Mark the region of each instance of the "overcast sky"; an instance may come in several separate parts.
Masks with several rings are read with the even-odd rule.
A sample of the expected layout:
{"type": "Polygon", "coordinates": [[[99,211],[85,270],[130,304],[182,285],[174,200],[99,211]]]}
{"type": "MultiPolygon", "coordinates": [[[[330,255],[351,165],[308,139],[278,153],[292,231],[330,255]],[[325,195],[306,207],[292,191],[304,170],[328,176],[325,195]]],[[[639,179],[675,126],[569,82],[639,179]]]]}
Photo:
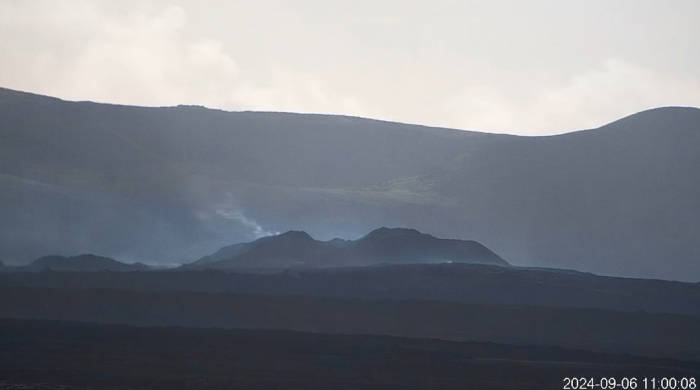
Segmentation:
{"type": "Polygon", "coordinates": [[[700,1],[601,0],[597,1],[531,0],[429,0],[186,0],[178,1],[0,0],[0,86],[78,100],[152,106],[190,104],[233,110],[264,110],[347,114],[395,121],[484,131],[523,134],[551,134],[595,127],[646,108],[674,105],[700,107],[700,1]]]}

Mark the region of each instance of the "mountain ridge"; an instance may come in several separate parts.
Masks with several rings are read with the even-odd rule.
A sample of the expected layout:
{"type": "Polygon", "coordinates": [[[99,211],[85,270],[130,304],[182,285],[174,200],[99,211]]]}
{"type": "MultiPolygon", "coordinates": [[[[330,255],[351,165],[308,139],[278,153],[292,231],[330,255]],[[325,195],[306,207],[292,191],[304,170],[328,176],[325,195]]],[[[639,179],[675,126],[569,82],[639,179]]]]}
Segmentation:
{"type": "Polygon", "coordinates": [[[487,246],[516,265],[567,268],[607,275],[700,281],[700,242],[700,183],[695,179],[700,160],[700,110],[687,108],[660,108],[627,117],[597,129],[544,137],[525,137],[440,129],[331,116],[227,112],[188,108],[147,108],[71,102],[0,91],[0,250],[0,257],[14,264],[25,263],[47,253],[98,253],[150,263],[185,263],[233,242],[247,241],[258,233],[236,215],[255,220],[263,231],[302,229],[320,240],[356,237],[378,226],[410,226],[440,237],[471,238],[487,246]]]}
{"type": "Polygon", "coordinates": [[[37,259],[25,268],[35,271],[40,270],[69,271],[97,272],[102,271],[115,271],[119,272],[130,271],[145,271],[151,268],[141,263],[127,264],[107,257],[90,254],[81,254],[83,255],[71,256],[48,255],[37,259]]]}
{"type": "Polygon", "coordinates": [[[88,104],[129,108],[152,109],[158,110],[167,109],[192,109],[229,114],[274,114],[296,116],[306,116],[328,118],[337,118],[382,123],[434,130],[447,130],[507,137],[538,138],[556,137],[596,130],[606,126],[652,113],[656,113],[664,111],[686,112],[695,111],[700,116],[700,107],[688,106],[662,106],[654,107],[635,112],[603,124],[599,127],[579,129],[557,134],[533,135],[502,133],[493,133],[487,131],[428,125],[417,123],[397,121],[366,117],[340,114],[309,113],[286,111],[246,110],[230,110],[193,104],[184,104],[157,106],[142,106],[117,103],[101,102],[90,100],[73,100],[56,97],[39,93],[23,91],[0,86],[0,103],[2,103],[2,94],[7,94],[14,97],[19,96],[41,99],[45,99],[67,103],[88,104]]]}
{"type": "Polygon", "coordinates": [[[317,241],[304,231],[290,231],[277,235],[264,237],[248,243],[237,244],[223,248],[213,255],[207,256],[180,268],[183,269],[251,269],[328,268],[348,267],[387,264],[413,264],[452,263],[483,264],[509,266],[507,262],[484,246],[475,241],[440,239],[430,235],[421,233],[414,229],[393,228],[379,228],[356,240],[341,240],[317,241]]]}

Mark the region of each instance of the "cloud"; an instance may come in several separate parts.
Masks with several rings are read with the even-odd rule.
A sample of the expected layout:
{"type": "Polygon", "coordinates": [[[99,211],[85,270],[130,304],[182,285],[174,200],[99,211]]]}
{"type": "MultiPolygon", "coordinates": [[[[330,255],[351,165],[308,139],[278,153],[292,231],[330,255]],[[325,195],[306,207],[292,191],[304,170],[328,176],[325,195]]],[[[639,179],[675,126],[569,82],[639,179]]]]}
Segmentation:
{"type": "Polygon", "coordinates": [[[672,105],[687,106],[700,106],[700,84],[691,79],[665,77],[646,68],[617,59],[611,59],[602,63],[600,67],[574,75],[565,83],[531,90],[528,97],[516,99],[506,91],[500,90],[488,85],[478,84],[465,88],[461,94],[447,98],[440,109],[444,119],[439,124],[444,126],[504,133],[545,135],[598,127],[630,114],[655,107],[672,105]]]}
{"type": "Polygon", "coordinates": [[[184,33],[188,18],[186,10],[178,6],[167,6],[146,2],[121,2],[116,5],[106,2],[79,0],[61,2],[45,1],[0,1],[0,46],[3,50],[3,62],[0,66],[0,86],[52,95],[71,100],[94,100],[113,103],[152,106],[194,104],[217,108],[280,111],[331,112],[361,114],[362,109],[355,99],[331,94],[321,81],[309,74],[281,69],[274,70],[263,85],[252,82],[223,43],[214,39],[192,37],[184,33]]]}
{"type": "MultiPolygon", "coordinates": [[[[421,78],[420,70],[407,63],[405,72],[389,68],[386,62],[373,60],[371,67],[363,69],[361,64],[368,60],[356,46],[334,70],[295,69],[293,59],[259,67],[264,61],[258,53],[275,47],[262,39],[260,44],[242,45],[249,51],[236,53],[221,40],[196,34],[204,29],[190,28],[187,8],[162,2],[127,0],[117,2],[93,0],[0,0],[0,52],[4,53],[0,66],[0,86],[51,95],[71,100],[90,100],[124,104],[153,106],[189,104],[232,110],[289,111],[368,116],[405,122],[484,131],[523,134],[551,134],[596,127],[644,109],[670,105],[700,106],[700,83],[689,75],[662,73],[646,66],[615,58],[602,61],[594,68],[572,74],[563,81],[544,80],[540,85],[528,79],[513,85],[486,79],[463,84],[460,89],[453,89],[459,75],[430,73],[430,77],[421,78]],[[444,86],[436,87],[434,80],[449,80],[444,86]],[[357,52],[358,63],[351,60],[357,52]]],[[[382,25],[402,22],[398,18],[364,17],[363,22],[382,25]]],[[[320,63],[324,59],[323,45],[312,51],[320,63]]],[[[255,40],[252,30],[240,29],[252,34],[235,38],[255,40]]],[[[525,79],[529,73],[512,70],[525,79]]],[[[464,74],[474,74],[466,64],[464,74]]],[[[553,66],[559,76],[564,71],[553,66]]]]}
{"type": "Polygon", "coordinates": [[[355,115],[363,115],[366,111],[357,99],[341,96],[335,96],[329,93],[328,88],[318,79],[308,74],[281,69],[275,69],[270,77],[272,87],[265,88],[258,86],[245,86],[237,92],[237,100],[245,103],[246,107],[252,110],[285,111],[308,113],[317,113],[355,115]]]}

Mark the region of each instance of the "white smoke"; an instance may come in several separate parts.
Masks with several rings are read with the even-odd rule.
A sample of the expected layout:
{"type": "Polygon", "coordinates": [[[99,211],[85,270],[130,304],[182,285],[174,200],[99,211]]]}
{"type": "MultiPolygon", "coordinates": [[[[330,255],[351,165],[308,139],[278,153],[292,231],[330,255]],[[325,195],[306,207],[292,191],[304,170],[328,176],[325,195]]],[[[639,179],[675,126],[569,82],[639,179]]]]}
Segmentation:
{"type": "Polygon", "coordinates": [[[216,214],[222,217],[230,220],[234,220],[240,223],[247,228],[251,230],[251,234],[257,239],[263,237],[277,235],[281,233],[279,232],[265,229],[255,220],[245,216],[240,210],[235,210],[217,209],[216,214]]]}

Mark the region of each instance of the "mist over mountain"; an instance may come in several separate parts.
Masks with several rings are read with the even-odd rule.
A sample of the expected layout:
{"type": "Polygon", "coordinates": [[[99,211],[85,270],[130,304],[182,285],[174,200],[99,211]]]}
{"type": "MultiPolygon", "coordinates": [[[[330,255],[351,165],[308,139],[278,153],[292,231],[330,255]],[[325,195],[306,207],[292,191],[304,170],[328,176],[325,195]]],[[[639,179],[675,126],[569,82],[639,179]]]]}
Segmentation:
{"type": "Polygon", "coordinates": [[[324,268],[362,266],[385,264],[415,264],[464,263],[508,266],[508,263],[482,245],[474,241],[446,240],[423,234],[413,229],[398,229],[380,228],[357,240],[334,239],[326,242],[314,240],[308,233],[300,231],[291,231],[278,235],[261,238],[250,243],[226,247],[183,268],[188,269],[246,269],[274,268],[278,269],[301,268],[324,268]]]}
{"type": "Polygon", "coordinates": [[[248,112],[226,112],[196,107],[141,108],[59,100],[0,88],[0,256],[9,263],[25,263],[48,253],[99,253],[129,262],[185,263],[233,243],[244,242],[281,231],[303,230],[322,241],[337,237],[355,239],[378,226],[409,227],[440,237],[476,240],[512,264],[568,268],[612,275],[700,281],[700,186],[700,110],[693,108],[659,108],[635,114],[594,130],[549,137],[521,137],[432,128],[341,116],[248,112]]]}

